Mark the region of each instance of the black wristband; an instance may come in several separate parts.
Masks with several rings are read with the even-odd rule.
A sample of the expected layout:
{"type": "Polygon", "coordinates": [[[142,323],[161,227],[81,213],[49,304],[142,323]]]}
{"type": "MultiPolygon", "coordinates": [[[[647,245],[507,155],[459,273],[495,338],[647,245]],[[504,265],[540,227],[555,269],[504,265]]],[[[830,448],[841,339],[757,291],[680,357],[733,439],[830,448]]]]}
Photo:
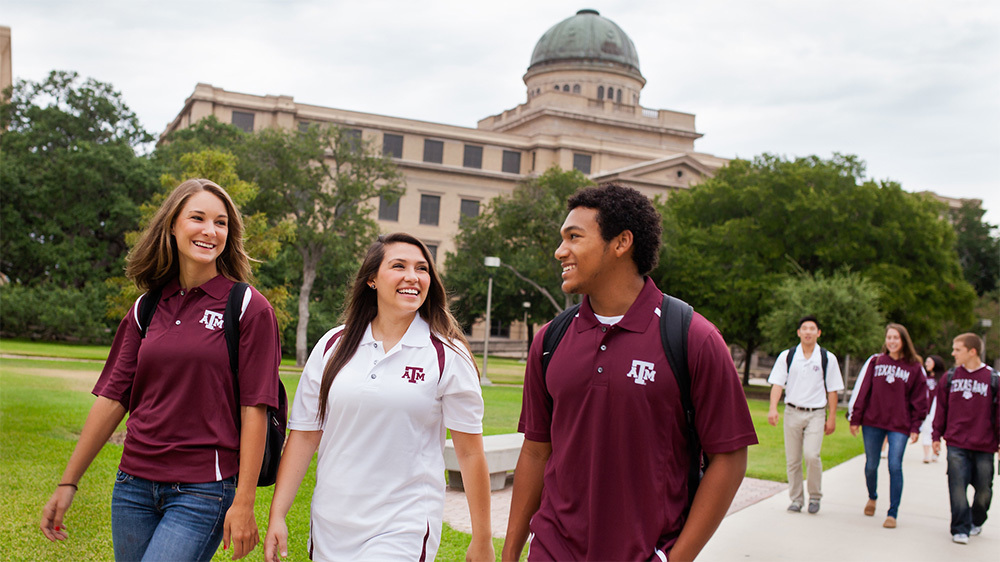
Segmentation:
{"type": "Polygon", "coordinates": [[[68,486],[73,487],[74,491],[78,491],[78,487],[76,484],[70,483],[61,483],[56,487],[68,486]]]}

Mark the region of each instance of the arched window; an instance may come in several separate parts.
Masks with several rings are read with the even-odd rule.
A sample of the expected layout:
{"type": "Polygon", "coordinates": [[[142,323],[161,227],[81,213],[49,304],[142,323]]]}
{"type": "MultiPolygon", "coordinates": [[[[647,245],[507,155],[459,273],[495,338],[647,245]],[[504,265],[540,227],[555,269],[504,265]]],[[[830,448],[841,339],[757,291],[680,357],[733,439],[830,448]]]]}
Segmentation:
{"type": "Polygon", "coordinates": [[[579,84],[575,84],[572,88],[572,92],[575,94],[577,94],[581,93],[581,88],[579,84]]]}
{"type": "Polygon", "coordinates": [[[618,88],[616,95],[616,103],[621,104],[622,100],[622,90],[618,88]]]}
{"type": "Polygon", "coordinates": [[[608,89],[608,93],[607,97],[608,99],[613,101],[614,99],[614,88],[610,87],[608,89]]]}
{"type": "Polygon", "coordinates": [[[568,84],[564,84],[562,90],[565,92],[569,92],[570,90],[570,88],[568,84]]]}
{"type": "Polygon", "coordinates": [[[598,100],[602,100],[604,97],[604,86],[600,86],[598,87],[597,96],[598,100]]]}
{"type": "Polygon", "coordinates": [[[559,85],[555,85],[554,87],[555,91],[559,91],[559,85]]]}

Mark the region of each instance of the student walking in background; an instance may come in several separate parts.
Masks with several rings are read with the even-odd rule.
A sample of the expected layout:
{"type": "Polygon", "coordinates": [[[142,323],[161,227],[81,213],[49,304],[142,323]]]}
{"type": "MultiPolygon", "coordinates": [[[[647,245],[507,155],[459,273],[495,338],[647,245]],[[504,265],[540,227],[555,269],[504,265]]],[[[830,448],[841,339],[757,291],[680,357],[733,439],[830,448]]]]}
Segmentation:
{"type": "Polygon", "coordinates": [[[933,451],[932,443],[933,424],[936,412],[937,398],[936,390],[946,370],[943,359],[937,355],[932,355],[927,357],[924,364],[925,368],[930,406],[928,414],[920,428],[920,437],[924,455],[923,463],[937,462],[939,455],[933,451]]]}
{"type": "Polygon", "coordinates": [[[938,386],[938,410],[934,420],[933,447],[936,455],[939,451],[942,437],[947,443],[948,480],[951,508],[950,530],[954,543],[967,544],[970,537],[981,534],[992,498],[994,455],[1000,448],[1000,407],[998,403],[998,374],[981,360],[982,340],[976,334],[966,333],[954,338],[952,355],[956,363],[955,367],[938,386]],[[968,497],[969,484],[975,489],[971,508],[968,497]]]}
{"type": "Polygon", "coordinates": [[[127,412],[127,431],[111,504],[113,548],[116,560],[210,560],[223,540],[236,559],[250,552],[259,541],[254,514],[256,487],[264,453],[267,407],[278,407],[279,340],[274,312],[267,300],[252,287],[245,292],[242,318],[224,320],[240,322],[238,386],[233,373],[223,327],[224,313],[232,287],[251,278],[249,259],[243,248],[241,216],[227,193],[210,180],[196,179],[183,182],[168,196],[128,257],[126,275],[146,292],[120,322],[106,365],[93,391],[97,397],[57,488],[43,510],[41,530],[52,541],[68,538],[64,518],[84,473],[127,412]],[[160,300],[143,334],[139,322],[139,304],[159,289],[160,300]]]}
{"type": "Polygon", "coordinates": [[[345,324],[326,333],[313,348],[300,380],[289,419],[290,434],[281,459],[264,548],[268,562],[288,555],[286,517],[314,453],[319,452],[313,496],[308,552],[311,560],[433,560],[440,542],[445,494],[444,444],[446,428],[451,430],[469,505],[473,533],[467,556],[471,560],[494,560],[490,515],[490,485],[482,438],[483,403],[478,371],[462,331],[449,310],[447,296],[426,245],[406,233],[382,235],[371,245],[357,275],[347,308],[345,324]]]}
{"type": "Polygon", "coordinates": [[[768,418],[770,425],[775,426],[779,419],[777,406],[784,389],[785,403],[784,438],[790,501],[788,512],[800,513],[804,505],[802,465],[804,458],[807,469],[807,482],[809,497],[808,512],[814,514],[819,511],[822,494],[822,461],[820,455],[824,435],[830,435],[835,431],[838,393],[844,386],[837,358],[831,353],[818,345],[817,341],[822,333],[817,318],[810,315],[800,319],[797,333],[801,344],[781,352],[777,358],[768,379],[772,385],[768,418]]]}
{"type": "Polygon", "coordinates": [[[917,355],[907,330],[902,324],[891,323],[886,327],[884,344],[881,353],[867,361],[867,371],[850,416],[851,432],[855,436],[862,430],[866,457],[865,474],[869,498],[864,508],[864,515],[873,516],[876,510],[878,469],[882,442],[888,438],[888,464],[890,480],[890,504],[883,527],[895,529],[903,486],[902,460],[908,435],[911,443],[916,442],[920,425],[928,412],[927,388],[921,358],[917,355]]]}

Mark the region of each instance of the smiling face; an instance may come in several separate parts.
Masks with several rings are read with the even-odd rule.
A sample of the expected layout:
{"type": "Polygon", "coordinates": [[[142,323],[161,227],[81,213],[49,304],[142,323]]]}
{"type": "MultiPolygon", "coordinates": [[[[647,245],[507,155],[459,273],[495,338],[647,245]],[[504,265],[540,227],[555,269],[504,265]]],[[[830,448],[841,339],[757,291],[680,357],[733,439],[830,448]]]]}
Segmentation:
{"type": "Polygon", "coordinates": [[[562,264],[562,291],[572,294],[591,294],[599,281],[599,277],[606,267],[611,267],[614,258],[610,243],[604,240],[597,219],[598,211],[591,208],[577,207],[570,211],[561,228],[562,241],[553,256],[562,264]]]}
{"type": "Polygon", "coordinates": [[[225,203],[217,196],[207,191],[200,191],[190,196],[175,219],[171,229],[178,249],[179,265],[182,272],[201,272],[197,275],[206,274],[215,276],[217,258],[222,254],[226,244],[228,233],[228,216],[225,203]]]}
{"type": "Polygon", "coordinates": [[[893,357],[900,356],[903,345],[902,339],[900,333],[896,329],[890,328],[886,331],[885,342],[885,347],[893,357]]]}
{"type": "Polygon", "coordinates": [[[934,372],[935,363],[933,358],[927,357],[925,360],[924,366],[927,373],[930,374],[934,372]]]}
{"type": "Polygon", "coordinates": [[[798,327],[797,334],[800,339],[800,342],[804,345],[814,345],[821,333],[821,332],[816,323],[811,321],[805,321],[798,327]]]}
{"type": "Polygon", "coordinates": [[[368,284],[374,283],[377,294],[379,314],[394,311],[412,313],[417,312],[426,299],[430,285],[429,265],[420,248],[411,244],[403,243],[392,243],[385,246],[385,253],[377,274],[368,284]]]}

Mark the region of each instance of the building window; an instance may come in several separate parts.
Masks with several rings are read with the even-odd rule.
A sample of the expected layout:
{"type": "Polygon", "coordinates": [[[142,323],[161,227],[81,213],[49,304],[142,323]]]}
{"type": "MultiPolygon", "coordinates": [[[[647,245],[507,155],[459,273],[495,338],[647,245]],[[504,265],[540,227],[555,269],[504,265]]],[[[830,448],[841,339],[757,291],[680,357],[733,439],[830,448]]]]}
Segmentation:
{"type": "Polygon", "coordinates": [[[580,85],[576,84],[572,86],[572,91],[574,94],[578,94],[581,93],[581,89],[580,85]]]}
{"type": "Polygon", "coordinates": [[[254,131],[254,113],[237,111],[232,111],[232,124],[247,133],[254,131]]]}
{"type": "Polygon", "coordinates": [[[300,121],[298,124],[298,130],[303,133],[307,132],[310,125],[310,123],[305,121],[300,121]]]}
{"type": "Polygon", "coordinates": [[[479,201],[475,200],[462,199],[461,201],[460,210],[462,217],[474,217],[478,216],[479,212],[479,201]]]}
{"type": "Polygon", "coordinates": [[[463,166],[467,168],[473,168],[482,169],[482,164],[483,149],[481,146],[465,145],[464,150],[464,155],[463,166]]]}
{"type": "Polygon", "coordinates": [[[502,171],[509,173],[520,174],[521,162],[521,156],[520,152],[504,150],[502,158],[502,171]]]}
{"type": "Polygon", "coordinates": [[[440,196],[423,194],[421,197],[419,223],[429,225],[439,225],[440,196]]]}
{"type": "Polygon", "coordinates": [[[568,84],[564,84],[562,88],[563,93],[564,92],[568,92],[570,91],[570,87],[568,84]]]}
{"type": "Polygon", "coordinates": [[[431,256],[432,261],[436,264],[437,258],[438,245],[434,244],[425,243],[425,244],[431,256]]]}
{"type": "Polygon", "coordinates": [[[603,100],[604,96],[604,86],[599,86],[598,88],[598,92],[597,94],[598,100],[603,100]]]}
{"type": "Polygon", "coordinates": [[[622,90],[618,89],[616,93],[616,103],[621,104],[622,102],[622,90]]]}
{"type": "Polygon", "coordinates": [[[559,85],[555,85],[554,88],[557,91],[559,91],[559,85]]]}
{"type": "Polygon", "coordinates": [[[490,337],[509,338],[510,334],[510,323],[505,323],[498,319],[496,319],[491,321],[490,337]]]}
{"type": "Polygon", "coordinates": [[[384,196],[380,196],[379,209],[378,216],[379,220],[398,222],[399,208],[399,198],[393,203],[389,203],[384,196]]]}
{"type": "Polygon", "coordinates": [[[402,157],[403,141],[403,136],[389,133],[385,133],[383,136],[383,154],[389,156],[400,158],[402,157]]]}
{"type": "Polygon", "coordinates": [[[358,129],[343,129],[342,141],[346,143],[349,148],[352,152],[359,152],[362,146],[362,131],[358,129]]]}
{"type": "Polygon", "coordinates": [[[586,175],[591,174],[591,155],[574,153],[573,158],[573,168],[580,171],[586,175]]]}
{"type": "Polygon", "coordinates": [[[426,162],[439,164],[443,162],[443,141],[440,141],[425,139],[424,144],[424,148],[423,161],[426,162]]]}

